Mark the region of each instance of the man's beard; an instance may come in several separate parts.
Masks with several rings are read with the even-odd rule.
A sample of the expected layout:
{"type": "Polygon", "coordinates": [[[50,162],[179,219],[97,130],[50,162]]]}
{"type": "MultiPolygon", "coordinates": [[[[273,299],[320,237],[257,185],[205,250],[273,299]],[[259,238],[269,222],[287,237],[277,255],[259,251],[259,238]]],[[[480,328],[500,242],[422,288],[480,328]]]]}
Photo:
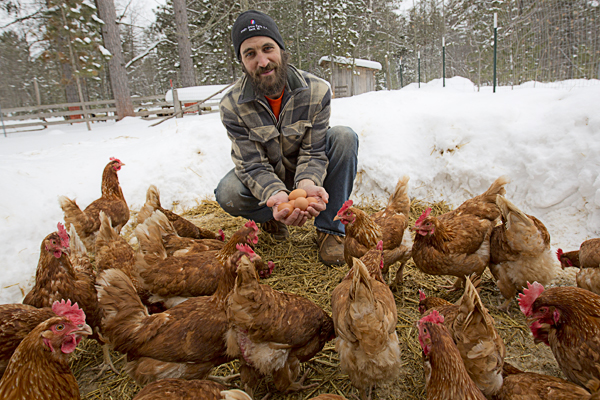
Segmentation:
{"type": "Polygon", "coordinates": [[[287,74],[289,53],[282,51],[281,54],[281,65],[271,61],[266,67],[259,67],[253,73],[249,73],[242,63],[243,72],[246,74],[251,82],[255,92],[260,95],[272,98],[278,98],[281,94],[287,82],[287,74]],[[261,74],[269,71],[274,70],[274,74],[267,76],[261,76],[261,74]]]}

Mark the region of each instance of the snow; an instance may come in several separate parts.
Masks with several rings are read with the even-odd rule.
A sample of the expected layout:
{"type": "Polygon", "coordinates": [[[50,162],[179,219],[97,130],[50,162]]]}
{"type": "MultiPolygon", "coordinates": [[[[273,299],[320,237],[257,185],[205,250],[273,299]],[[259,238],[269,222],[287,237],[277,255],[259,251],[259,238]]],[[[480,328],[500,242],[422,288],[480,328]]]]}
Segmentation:
{"type": "MultiPolygon", "coordinates": [[[[382,66],[379,62],[361,59],[355,59],[338,56],[334,56],[334,62],[339,64],[343,64],[352,65],[354,61],[355,66],[373,69],[377,70],[381,70],[382,66]]],[[[331,58],[328,56],[322,56],[319,61],[320,66],[323,62],[330,62],[331,58]]]]}
{"type": "MultiPolygon", "coordinates": [[[[577,249],[583,240],[600,236],[600,116],[596,108],[600,94],[600,81],[561,82],[552,86],[527,84],[519,87],[500,87],[495,94],[489,87],[479,90],[467,78],[448,78],[444,89],[440,80],[408,86],[400,90],[372,92],[332,101],[331,125],[349,125],[356,131],[360,138],[358,175],[351,198],[357,201],[373,199],[383,203],[402,174],[410,175],[410,197],[432,202],[444,200],[456,207],[465,200],[486,190],[496,178],[505,174],[512,180],[506,187],[508,199],[524,211],[539,218],[551,233],[553,251],[560,247],[566,251],[577,249]]],[[[217,112],[203,115],[187,115],[182,119],[171,119],[155,127],[148,126],[156,122],[135,118],[93,124],[89,133],[84,123],[49,127],[44,131],[8,133],[8,137],[0,136],[0,173],[3,191],[0,200],[0,237],[4,238],[0,246],[0,303],[20,302],[33,283],[41,242],[64,218],[57,199],[62,194],[74,199],[83,208],[100,196],[101,174],[110,157],[119,158],[125,165],[118,174],[126,200],[132,209],[137,210],[144,204],[147,187],[152,183],[160,189],[163,206],[170,208],[175,200],[180,204],[175,211],[195,206],[204,199],[214,199],[213,191],[223,175],[233,167],[230,155],[230,144],[217,112]]]]}

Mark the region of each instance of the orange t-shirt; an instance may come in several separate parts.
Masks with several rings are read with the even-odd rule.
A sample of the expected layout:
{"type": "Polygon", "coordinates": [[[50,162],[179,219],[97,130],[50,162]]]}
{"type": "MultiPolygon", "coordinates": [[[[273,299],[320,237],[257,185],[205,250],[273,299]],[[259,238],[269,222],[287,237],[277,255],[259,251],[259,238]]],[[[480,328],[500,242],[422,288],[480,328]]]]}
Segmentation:
{"type": "Polygon", "coordinates": [[[283,94],[283,90],[281,94],[278,99],[272,99],[268,97],[265,96],[270,105],[274,115],[275,115],[276,119],[279,120],[279,115],[281,108],[283,94]]]}

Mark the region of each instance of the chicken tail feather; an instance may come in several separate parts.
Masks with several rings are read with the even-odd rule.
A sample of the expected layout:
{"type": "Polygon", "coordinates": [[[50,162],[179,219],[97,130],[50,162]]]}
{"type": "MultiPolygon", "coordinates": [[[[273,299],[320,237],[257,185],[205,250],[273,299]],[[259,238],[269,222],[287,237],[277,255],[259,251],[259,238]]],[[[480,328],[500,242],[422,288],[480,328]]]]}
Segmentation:
{"type": "Polygon", "coordinates": [[[146,201],[144,205],[140,210],[137,216],[137,220],[138,224],[143,223],[146,219],[150,217],[157,208],[161,208],[160,195],[158,188],[154,185],[150,185],[147,191],[146,196],[146,201]]]}
{"type": "Polygon", "coordinates": [[[387,208],[389,210],[391,210],[397,213],[402,213],[407,216],[409,216],[410,210],[410,199],[408,195],[408,186],[409,176],[405,175],[399,179],[396,185],[394,192],[390,197],[388,201],[387,208]]]}
{"type": "Polygon", "coordinates": [[[65,196],[59,196],[59,203],[62,210],[63,210],[66,228],[68,231],[72,224],[80,237],[85,234],[87,226],[93,225],[93,221],[81,210],[74,200],[69,199],[65,196]]]}

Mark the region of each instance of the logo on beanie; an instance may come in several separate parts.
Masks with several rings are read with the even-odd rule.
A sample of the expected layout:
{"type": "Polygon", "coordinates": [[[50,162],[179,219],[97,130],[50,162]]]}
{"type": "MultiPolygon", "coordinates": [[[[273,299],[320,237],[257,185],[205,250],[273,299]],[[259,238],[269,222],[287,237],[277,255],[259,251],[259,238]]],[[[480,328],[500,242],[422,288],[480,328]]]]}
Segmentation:
{"type": "Polygon", "coordinates": [[[254,25],[256,23],[254,19],[253,18],[250,22],[251,25],[254,25]]]}

